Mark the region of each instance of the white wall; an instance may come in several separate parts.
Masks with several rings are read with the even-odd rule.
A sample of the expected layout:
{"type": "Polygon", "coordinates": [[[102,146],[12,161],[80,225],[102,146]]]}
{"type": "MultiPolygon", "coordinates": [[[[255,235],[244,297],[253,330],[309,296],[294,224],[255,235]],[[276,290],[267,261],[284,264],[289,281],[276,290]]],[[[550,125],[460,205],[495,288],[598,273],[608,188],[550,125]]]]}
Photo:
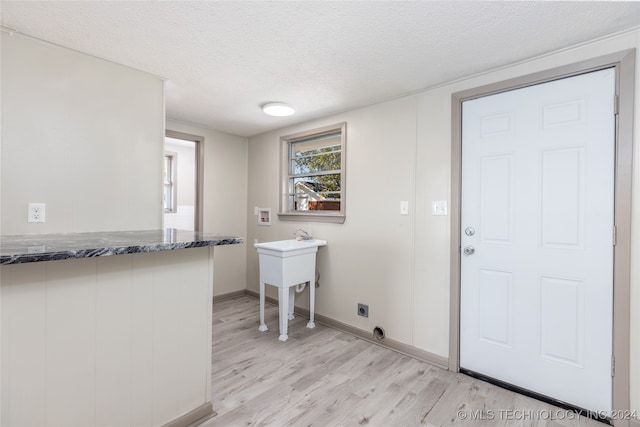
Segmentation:
{"type": "MultiPolygon", "coordinates": [[[[451,95],[456,92],[631,48],[640,48],[640,30],[587,44],[429,90],[414,95],[249,138],[249,174],[247,242],[289,239],[296,227],[302,227],[314,236],[328,240],[328,247],[319,250],[318,261],[321,277],[316,299],[316,313],[368,331],[379,325],[385,329],[387,337],[439,356],[448,357],[450,238],[450,216],[431,216],[431,201],[449,199],[451,180],[451,95]],[[347,121],[347,219],[343,225],[334,224],[281,222],[274,214],[271,227],[258,227],[253,214],[253,206],[270,207],[274,213],[278,211],[279,136],[343,121],[347,121]],[[369,319],[357,317],[356,302],[369,304],[369,319]],[[411,216],[399,216],[400,200],[409,200],[411,216]],[[372,194],[379,203],[371,204],[372,194]]],[[[631,389],[632,409],[640,410],[640,263],[634,262],[632,268],[631,335],[631,389]]],[[[640,164],[640,150],[636,149],[634,156],[633,233],[632,260],[640,257],[640,174],[636,172],[640,164]]],[[[247,244],[247,289],[258,292],[258,262],[255,248],[247,244]]],[[[640,104],[636,95],[635,112],[635,141],[639,140],[640,104]]],[[[298,300],[298,305],[307,307],[306,294],[298,300]]],[[[636,65],[636,82],[640,85],[640,66],[636,65]]],[[[268,287],[270,296],[276,297],[274,290],[268,287]]]]}
{"type": "MultiPolygon", "coordinates": [[[[318,265],[321,272],[320,287],[315,295],[318,313],[366,330],[372,330],[375,325],[383,326],[389,337],[404,342],[411,342],[411,311],[413,272],[413,217],[399,215],[400,200],[413,200],[414,187],[416,123],[414,97],[393,101],[308,124],[266,134],[250,139],[249,174],[249,201],[248,242],[292,238],[296,228],[301,227],[315,237],[328,240],[328,246],[319,250],[318,265]],[[347,216],[344,224],[282,222],[277,219],[278,204],[279,136],[334,123],[347,121],[347,216]],[[253,206],[272,208],[272,223],[271,227],[259,226],[253,212],[253,206]],[[369,305],[369,319],[355,315],[358,301],[369,305]]],[[[247,248],[249,262],[247,288],[258,292],[257,251],[249,244],[247,248]]],[[[308,292],[299,295],[299,305],[308,306],[308,292]]],[[[275,288],[267,287],[270,296],[277,297],[275,288]]]]}
{"type": "MultiPolygon", "coordinates": [[[[247,139],[192,125],[167,119],[166,129],[204,137],[204,181],[202,185],[204,203],[203,210],[203,231],[213,233],[246,237],[247,207],[247,139]]],[[[244,290],[246,286],[246,245],[230,245],[216,251],[214,259],[215,265],[215,274],[214,296],[221,295],[232,292],[244,290]]]]}
{"type": "Polygon", "coordinates": [[[0,227],[3,234],[97,231],[161,228],[161,185],[164,113],[163,80],[151,75],[71,50],[16,34],[12,36],[2,33],[1,71],[2,97],[2,162],[1,173],[2,221],[0,227]],[[29,202],[46,202],[46,223],[27,224],[27,206],[29,202]]]}

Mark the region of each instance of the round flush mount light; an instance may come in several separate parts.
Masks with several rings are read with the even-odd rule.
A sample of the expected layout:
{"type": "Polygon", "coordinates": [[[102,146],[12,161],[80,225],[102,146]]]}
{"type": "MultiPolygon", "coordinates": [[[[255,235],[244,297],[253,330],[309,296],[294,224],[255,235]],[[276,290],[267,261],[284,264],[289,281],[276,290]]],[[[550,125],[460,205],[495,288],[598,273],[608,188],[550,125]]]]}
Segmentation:
{"type": "Polygon", "coordinates": [[[295,110],[289,105],[285,103],[277,102],[272,102],[263,105],[262,108],[265,114],[272,116],[282,117],[289,116],[295,113],[295,110]]]}

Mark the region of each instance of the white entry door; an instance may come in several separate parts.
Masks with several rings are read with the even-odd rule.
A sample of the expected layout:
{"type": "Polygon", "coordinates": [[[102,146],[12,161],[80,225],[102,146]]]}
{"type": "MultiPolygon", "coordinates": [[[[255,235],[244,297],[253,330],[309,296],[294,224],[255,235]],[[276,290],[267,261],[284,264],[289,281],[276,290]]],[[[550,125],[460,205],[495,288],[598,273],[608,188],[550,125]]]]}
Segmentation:
{"type": "Polygon", "coordinates": [[[608,69],[463,102],[462,114],[461,303],[460,334],[460,367],[588,410],[609,411],[612,406],[611,356],[612,352],[614,186],[615,158],[615,119],[614,114],[615,70],[608,69]]]}

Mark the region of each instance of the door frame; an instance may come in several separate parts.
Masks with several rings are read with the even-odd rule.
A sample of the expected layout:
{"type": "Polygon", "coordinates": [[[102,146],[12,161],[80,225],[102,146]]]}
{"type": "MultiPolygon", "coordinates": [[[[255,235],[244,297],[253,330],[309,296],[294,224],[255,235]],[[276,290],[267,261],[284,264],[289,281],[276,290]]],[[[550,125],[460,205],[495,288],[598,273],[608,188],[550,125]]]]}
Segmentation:
{"type": "Polygon", "coordinates": [[[188,141],[192,141],[196,144],[195,153],[195,182],[195,192],[194,229],[197,232],[203,232],[203,194],[204,170],[204,137],[166,129],[165,132],[165,137],[168,137],[188,141]]]}
{"type": "MultiPolygon", "coordinates": [[[[612,388],[613,395],[612,410],[628,410],[630,406],[630,276],[632,162],[635,69],[635,48],[576,63],[458,92],[452,94],[451,195],[450,209],[451,215],[450,313],[448,369],[457,373],[460,368],[460,338],[461,234],[461,206],[462,102],[474,99],[603,69],[614,67],[616,74],[615,88],[618,101],[616,121],[616,145],[614,221],[617,231],[617,237],[614,249],[613,314],[613,354],[615,365],[612,388]]],[[[629,421],[614,420],[616,426],[629,426],[629,421]]]]}

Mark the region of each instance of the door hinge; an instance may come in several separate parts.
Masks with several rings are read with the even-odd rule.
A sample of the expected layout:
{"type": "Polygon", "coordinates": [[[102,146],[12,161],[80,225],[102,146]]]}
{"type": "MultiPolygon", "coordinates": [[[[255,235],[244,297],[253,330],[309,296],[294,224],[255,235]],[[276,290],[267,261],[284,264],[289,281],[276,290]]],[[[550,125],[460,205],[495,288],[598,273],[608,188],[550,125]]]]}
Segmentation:
{"type": "Polygon", "coordinates": [[[616,93],[616,95],[614,95],[614,115],[618,115],[619,113],[619,97],[616,93]]]}
{"type": "Polygon", "coordinates": [[[611,376],[614,377],[615,375],[615,356],[611,356],[611,376]]]}
{"type": "Polygon", "coordinates": [[[614,224],[613,228],[613,232],[612,236],[613,246],[616,246],[617,242],[617,228],[614,224]]]}

